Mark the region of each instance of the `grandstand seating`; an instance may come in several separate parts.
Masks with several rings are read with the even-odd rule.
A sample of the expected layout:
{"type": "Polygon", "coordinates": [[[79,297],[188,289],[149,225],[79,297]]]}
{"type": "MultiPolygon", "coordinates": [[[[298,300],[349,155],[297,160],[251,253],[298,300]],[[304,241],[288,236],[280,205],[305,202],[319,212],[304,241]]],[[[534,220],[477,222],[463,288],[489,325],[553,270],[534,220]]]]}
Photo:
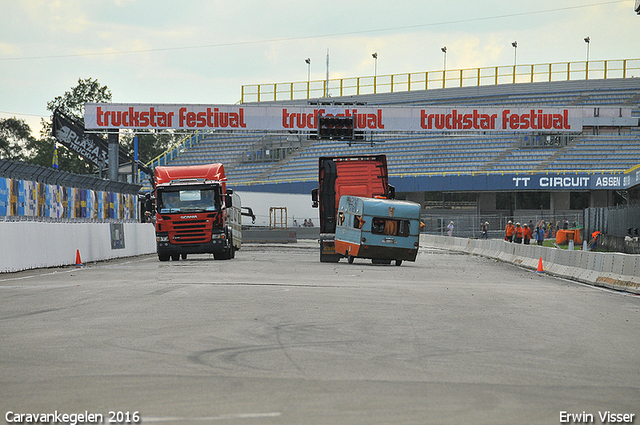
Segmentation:
{"type": "MultiPolygon", "coordinates": [[[[343,142],[319,140],[305,140],[291,144],[293,153],[277,161],[260,158],[254,154],[264,147],[263,135],[251,133],[229,135],[205,134],[165,162],[170,165],[183,165],[216,162],[224,162],[228,180],[236,182],[279,181],[304,181],[317,179],[318,156],[383,153],[387,155],[390,174],[403,175],[430,173],[477,173],[538,171],[542,172],[607,170],[612,171],[623,171],[640,163],[640,129],[632,129],[628,134],[606,135],[579,134],[565,146],[526,147],[522,142],[524,136],[516,134],[464,133],[396,133],[377,137],[371,142],[349,145],[343,142]]],[[[336,101],[355,101],[381,105],[468,106],[559,107],[565,106],[622,107],[632,109],[632,116],[640,116],[640,78],[552,82],[461,88],[453,88],[332,98],[336,101]]],[[[306,100],[286,102],[306,105],[306,100]]],[[[277,142],[282,143],[287,140],[283,137],[277,142]]]]}

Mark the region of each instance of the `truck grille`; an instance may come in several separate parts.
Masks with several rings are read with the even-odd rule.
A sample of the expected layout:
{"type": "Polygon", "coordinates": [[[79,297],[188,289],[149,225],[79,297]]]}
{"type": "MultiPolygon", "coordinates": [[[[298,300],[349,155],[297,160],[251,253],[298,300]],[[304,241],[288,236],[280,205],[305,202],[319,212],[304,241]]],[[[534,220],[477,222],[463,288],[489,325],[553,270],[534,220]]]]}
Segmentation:
{"type": "Polygon", "coordinates": [[[171,238],[173,243],[180,244],[205,243],[211,241],[211,230],[207,228],[207,220],[176,220],[172,222],[173,226],[174,234],[171,238]]]}

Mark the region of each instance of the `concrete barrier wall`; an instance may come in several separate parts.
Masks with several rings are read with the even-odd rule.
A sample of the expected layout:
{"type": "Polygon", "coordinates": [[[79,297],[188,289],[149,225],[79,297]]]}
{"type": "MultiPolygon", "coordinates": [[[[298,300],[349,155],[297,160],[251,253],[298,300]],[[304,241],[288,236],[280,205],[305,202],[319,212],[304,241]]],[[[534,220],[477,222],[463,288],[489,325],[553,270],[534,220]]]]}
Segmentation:
{"type": "Polygon", "coordinates": [[[253,228],[248,229],[243,229],[242,234],[242,243],[293,243],[297,242],[296,229],[275,229],[273,230],[261,228],[253,228]]]}
{"type": "Polygon", "coordinates": [[[17,222],[0,222],[0,272],[12,272],[29,269],[69,265],[75,264],[76,254],[79,249],[82,262],[89,262],[152,253],[156,251],[154,225],[147,223],[123,223],[124,241],[124,248],[112,250],[110,223],[64,223],[20,221],[17,222]]]}
{"type": "Polygon", "coordinates": [[[515,244],[496,239],[490,240],[471,239],[421,234],[421,245],[484,256],[535,270],[541,258],[545,273],[586,283],[618,290],[640,293],[640,256],[631,254],[602,252],[580,251],[572,251],[535,245],[515,244]]]}

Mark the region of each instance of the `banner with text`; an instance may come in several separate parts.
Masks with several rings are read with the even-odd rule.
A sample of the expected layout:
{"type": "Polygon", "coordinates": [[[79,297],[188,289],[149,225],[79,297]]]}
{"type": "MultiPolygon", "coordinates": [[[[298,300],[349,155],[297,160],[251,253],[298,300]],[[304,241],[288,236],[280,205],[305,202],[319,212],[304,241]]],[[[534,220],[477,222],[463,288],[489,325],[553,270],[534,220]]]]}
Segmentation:
{"type": "MultiPolygon", "coordinates": [[[[507,108],[473,107],[424,108],[418,107],[365,107],[361,106],[345,107],[307,107],[276,105],[219,105],[86,103],[85,108],[85,127],[92,130],[123,129],[151,130],[166,129],[207,130],[282,131],[296,131],[308,132],[317,130],[318,116],[344,116],[353,117],[355,130],[381,132],[404,131],[426,132],[463,131],[574,133],[582,131],[583,118],[594,117],[594,108],[507,108]]],[[[597,116],[630,116],[631,111],[618,108],[599,108],[597,116]]]]}

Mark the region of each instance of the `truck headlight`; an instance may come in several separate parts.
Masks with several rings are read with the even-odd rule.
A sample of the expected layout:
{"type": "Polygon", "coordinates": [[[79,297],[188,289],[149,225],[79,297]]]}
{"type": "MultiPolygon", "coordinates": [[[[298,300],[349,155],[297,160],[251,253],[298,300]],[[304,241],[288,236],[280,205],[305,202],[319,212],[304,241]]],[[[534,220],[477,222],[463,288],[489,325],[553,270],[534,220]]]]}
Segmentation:
{"type": "Polygon", "coordinates": [[[157,242],[169,242],[169,237],[167,236],[157,236],[156,239],[157,242]]]}

